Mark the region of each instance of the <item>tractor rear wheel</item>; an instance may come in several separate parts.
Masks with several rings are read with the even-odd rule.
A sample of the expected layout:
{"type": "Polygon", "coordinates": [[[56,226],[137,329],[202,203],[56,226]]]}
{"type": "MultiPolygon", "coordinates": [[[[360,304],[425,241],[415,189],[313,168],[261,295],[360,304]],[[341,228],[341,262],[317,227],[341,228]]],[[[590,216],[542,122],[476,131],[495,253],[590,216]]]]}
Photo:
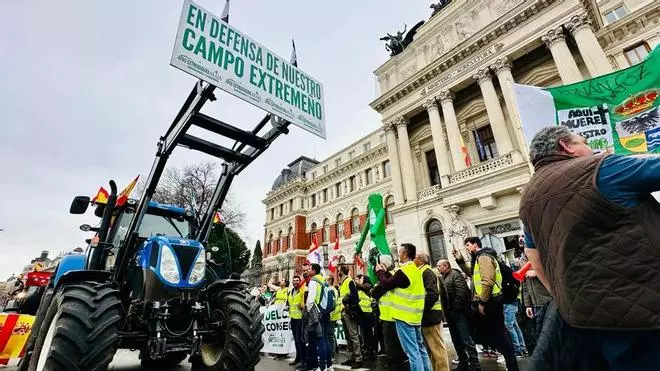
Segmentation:
{"type": "Polygon", "coordinates": [[[110,284],[84,281],[69,284],[58,290],[52,299],[38,333],[28,368],[31,371],[67,371],[71,370],[98,371],[106,370],[116,351],[118,339],[117,331],[120,325],[120,312],[121,304],[118,291],[110,284]]]}
{"type": "Polygon", "coordinates": [[[244,290],[225,289],[210,296],[209,301],[212,316],[211,321],[215,323],[213,327],[217,329],[218,333],[214,340],[203,341],[201,346],[200,355],[195,357],[192,361],[192,371],[231,370],[253,370],[260,359],[260,352],[263,346],[262,336],[264,329],[260,307],[255,297],[244,290]]]}
{"type": "Polygon", "coordinates": [[[165,369],[172,368],[178,365],[188,357],[188,353],[184,352],[174,352],[166,354],[165,358],[156,360],[150,358],[147,354],[143,353],[140,355],[141,359],[141,368],[148,370],[161,371],[165,369]]]}

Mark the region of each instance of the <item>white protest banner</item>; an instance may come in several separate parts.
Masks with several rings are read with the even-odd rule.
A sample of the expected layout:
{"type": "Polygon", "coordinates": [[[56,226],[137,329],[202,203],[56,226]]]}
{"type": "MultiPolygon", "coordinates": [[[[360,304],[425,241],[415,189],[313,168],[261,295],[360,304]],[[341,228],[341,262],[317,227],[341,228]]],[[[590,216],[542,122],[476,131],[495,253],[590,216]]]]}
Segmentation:
{"type": "Polygon", "coordinates": [[[261,352],[279,354],[287,354],[295,352],[295,345],[292,330],[291,332],[289,314],[283,302],[278,304],[273,304],[267,307],[261,307],[261,311],[263,315],[263,323],[266,330],[262,336],[264,344],[261,352]]]}
{"type": "Polygon", "coordinates": [[[321,83],[219,18],[190,0],[185,0],[170,64],[183,71],[210,83],[225,91],[290,122],[322,138],[326,138],[323,87],[321,83]]]}
{"type": "MultiPolygon", "coordinates": [[[[285,304],[273,304],[267,307],[262,306],[260,310],[263,316],[262,320],[265,328],[265,331],[262,337],[264,345],[260,352],[278,354],[295,354],[295,344],[293,334],[290,325],[290,320],[288,310],[284,308],[285,304]]],[[[347,343],[341,319],[336,322],[335,335],[336,340],[339,345],[347,345],[347,343]]]]}
{"type": "Polygon", "coordinates": [[[340,320],[336,322],[335,335],[336,340],[338,345],[347,345],[347,343],[343,327],[342,321],[340,320]]]}

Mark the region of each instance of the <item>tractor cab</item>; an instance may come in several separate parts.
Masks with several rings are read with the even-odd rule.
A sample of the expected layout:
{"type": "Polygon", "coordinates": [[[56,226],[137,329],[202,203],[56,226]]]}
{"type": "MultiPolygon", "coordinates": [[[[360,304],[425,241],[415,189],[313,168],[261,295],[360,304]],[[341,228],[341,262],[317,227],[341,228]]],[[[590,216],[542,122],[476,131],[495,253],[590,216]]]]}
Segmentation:
{"type": "MultiPolygon", "coordinates": [[[[156,202],[152,200],[149,204],[138,229],[132,248],[137,251],[134,261],[127,272],[130,277],[128,281],[133,283],[133,299],[149,302],[155,299],[169,298],[173,295],[177,296],[181,289],[194,289],[199,287],[203,282],[206,265],[204,246],[192,237],[197,229],[196,219],[193,212],[181,207],[156,202]]],[[[113,208],[108,235],[108,244],[105,250],[105,271],[113,270],[117,263],[116,258],[119,254],[119,249],[125,246],[130,223],[134,216],[139,201],[129,198],[124,204],[113,208]]],[[[96,216],[104,214],[106,205],[98,204],[95,211],[96,216]]],[[[98,232],[98,228],[82,225],[81,230],[98,232]]],[[[89,245],[95,242],[93,238],[89,245]]]]}
{"type": "MultiPolygon", "coordinates": [[[[190,239],[196,228],[196,223],[193,212],[180,207],[159,203],[155,201],[150,201],[147,211],[138,230],[138,241],[143,242],[148,239],[155,236],[165,236],[178,239],[190,239]]],[[[130,198],[125,207],[118,208],[115,212],[109,237],[113,246],[117,247],[121,245],[125,240],[130,222],[135,212],[137,201],[130,198]]]]}

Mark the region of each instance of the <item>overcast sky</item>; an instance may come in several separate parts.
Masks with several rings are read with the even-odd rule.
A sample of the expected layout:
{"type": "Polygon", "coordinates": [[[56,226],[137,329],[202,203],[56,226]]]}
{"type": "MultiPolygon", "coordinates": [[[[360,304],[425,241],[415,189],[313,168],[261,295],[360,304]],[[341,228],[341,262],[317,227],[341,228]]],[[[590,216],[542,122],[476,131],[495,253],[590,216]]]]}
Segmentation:
{"type": "MultiPolygon", "coordinates": [[[[112,177],[122,187],[138,173],[145,178],[154,159],[156,141],[165,132],[195,81],[193,77],[169,65],[183,0],[118,1],[39,1],[0,1],[0,218],[0,280],[19,270],[42,250],[56,252],[82,246],[88,235],[78,230],[80,224],[98,222],[91,213],[82,216],[67,214],[71,200],[76,194],[92,195],[112,177]]],[[[428,17],[430,0],[332,1],[288,0],[232,0],[229,22],[240,30],[286,59],[290,56],[291,38],[295,38],[300,68],[324,84],[327,133],[328,139],[324,141],[296,127],[275,142],[268,151],[235,180],[232,194],[248,215],[245,232],[250,249],[262,237],[266,210],[261,202],[282,168],[301,154],[322,159],[380,126],[379,115],[367,105],[376,98],[373,70],[389,58],[379,37],[428,17]]],[[[261,110],[220,91],[217,101],[208,105],[206,112],[245,129],[251,129],[264,114],[261,110]]],[[[174,151],[172,165],[194,164],[209,157],[184,149],[174,151]]],[[[219,16],[224,5],[224,0],[196,0],[201,6],[219,16]]]]}

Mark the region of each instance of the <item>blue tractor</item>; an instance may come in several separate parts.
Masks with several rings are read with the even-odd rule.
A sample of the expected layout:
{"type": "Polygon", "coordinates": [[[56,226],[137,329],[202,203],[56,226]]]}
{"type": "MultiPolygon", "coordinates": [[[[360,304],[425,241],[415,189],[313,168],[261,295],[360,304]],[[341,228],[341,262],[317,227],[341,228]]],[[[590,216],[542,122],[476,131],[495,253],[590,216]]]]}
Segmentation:
{"type": "MultiPolygon", "coordinates": [[[[251,131],[244,131],[200,112],[206,101],[215,101],[213,85],[197,82],[167,132],[159,141],[155,160],[140,199],[117,204],[117,186],[110,180],[110,193],[107,203],[96,207],[96,215],[102,219],[96,229],[84,224],[81,229],[97,233],[89,242],[86,254],[66,256],[61,262],[41,301],[19,370],[41,371],[106,370],[117,349],[139,350],[142,366],[155,369],[176,365],[189,357],[193,370],[252,370],[259,360],[264,330],[258,302],[247,290],[248,283],[230,276],[208,280],[205,245],[212,227],[215,211],[221,207],[233,178],[267,149],[279,135],[288,133],[289,122],[268,115],[251,131]],[[168,158],[178,145],[223,159],[223,169],[209,205],[198,223],[190,210],[154,202],[152,198],[168,158]],[[228,148],[187,133],[194,126],[235,141],[233,147],[228,148]],[[261,136],[259,132],[270,123],[272,127],[261,136]]],[[[91,204],[89,196],[78,196],[72,201],[70,213],[83,214],[91,204]]]]}

